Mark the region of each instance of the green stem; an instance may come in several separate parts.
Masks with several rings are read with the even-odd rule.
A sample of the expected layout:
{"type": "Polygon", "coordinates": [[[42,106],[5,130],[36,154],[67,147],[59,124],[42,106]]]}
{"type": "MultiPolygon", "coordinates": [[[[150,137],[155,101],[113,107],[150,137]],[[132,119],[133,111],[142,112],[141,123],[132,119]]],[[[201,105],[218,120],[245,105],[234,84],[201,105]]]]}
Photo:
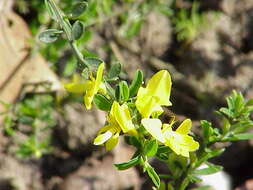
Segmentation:
{"type": "Polygon", "coordinates": [[[83,55],[78,48],[75,40],[72,39],[72,35],[71,30],[72,32],[72,27],[68,19],[64,15],[61,11],[57,6],[54,0],[50,0],[47,2],[49,2],[57,18],[58,22],[65,33],[72,49],[79,62],[83,63],[85,66],[89,68],[89,65],[86,63],[83,55]]]}

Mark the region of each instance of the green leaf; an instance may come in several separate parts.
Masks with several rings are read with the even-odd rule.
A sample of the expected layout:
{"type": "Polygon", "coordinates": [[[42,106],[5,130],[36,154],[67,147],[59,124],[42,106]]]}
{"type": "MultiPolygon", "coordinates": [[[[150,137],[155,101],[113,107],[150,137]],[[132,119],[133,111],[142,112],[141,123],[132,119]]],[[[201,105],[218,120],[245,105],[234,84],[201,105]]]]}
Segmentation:
{"type": "Polygon", "coordinates": [[[233,125],[232,125],[231,129],[232,128],[231,130],[236,134],[237,133],[241,133],[245,131],[253,126],[253,121],[249,120],[245,121],[242,121],[237,123],[233,125]]]}
{"type": "Polygon", "coordinates": [[[229,118],[233,117],[233,112],[232,112],[227,108],[221,108],[219,111],[228,117],[231,117],[229,118]]]}
{"type": "Polygon", "coordinates": [[[134,166],[138,164],[139,164],[140,160],[140,157],[138,156],[132,159],[127,162],[116,164],[113,165],[119,170],[125,170],[134,166]]]}
{"type": "Polygon", "coordinates": [[[160,186],[160,179],[158,175],[155,171],[154,168],[147,163],[145,165],[145,169],[147,172],[149,176],[157,188],[161,187],[160,186]]]}
{"type": "Polygon", "coordinates": [[[53,20],[57,21],[57,17],[55,13],[53,7],[52,9],[51,3],[47,0],[43,1],[45,2],[45,5],[48,12],[50,16],[53,20]]]}
{"type": "Polygon", "coordinates": [[[127,144],[135,146],[137,148],[141,148],[141,144],[139,140],[138,141],[137,137],[133,136],[125,136],[125,140],[127,144]]]}
{"type": "Polygon", "coordinates": [[[143,19],[139,16],[134,19],[130,21],[133,21],[129,23],[128,24],[125,28],[126,28],[125,35],[124,33],[125,37],[130,38],[131,38],[137,34],[140,30],[143,22],[143,19]]]}
{"type": "Polygon", "coordinates": [[[206,168],[200,169],[193,171],[193,174],[198,175],[209,175],[215,173],[216,173],[222,170],[224,168],[221,166],[212,164],[207,162],[208,163],[206,163],[208,167],[206,168]]]}
{"type": "Polygon", "coordinates": [[[94,97],[93,101],[95,105],[96,105],[98,109],[105,111],[110,111],[112,103],[104,96],[100,94],[96,94],[94,97]]]}
{"type": "Polygon", "coordinates": [[[125,102],[129,99],[129,90],[128,85],[126,81],[121,81],[119,84],[120,94],[121,100],[125,102]]]}
{"type": "Polygon", "coordinates": [[[143,80],[143,72],[141,70],[137,70],[135,74],[134,78],[129,88],[129,96],[131,97],[135,97],[133,96],[137,95],[137,93],[139,89],[142,84],[143,80]]]}
{"type": "Polygon", "coordinates": [[[188,179],[193,183],[198,183],[202,181],[203,180],[198,177],[193,175],[188,175],[188,179]]]}
{"type": "Polygon", "coordinates": [[[252,106],[253,104],[253,99],[251,99],[246,102],[246,106],[252,106]]]}
{"type": "Polygon", "coordinates": [[[154,156],[156,153],[158,148],[158,144],[156,140],[155,139],[153,140],[147,141],[144,146],[144,148],[143,153],[147,156],[154,156]]]}
{"type": "Polygon", "coordinates": [[[115,91],[110,85],[108,82],[104,82],[104,84],[105,84],[108,95],[113,99],[115,99],[115,91]]]}
{"type": "Polygon", "coordinates": [[[38,39],[39,37],[39,40],[45,43],[50,43],[54,42],[58,39],[59,35],[63,33],[63,31],[55,29],[49,29],[47,30],[43,31],[45,32],[40,33],[38,39]]]}
{"type": "Polygon", "coordinates": [[[231,137],[226,138],[225,140],[228,141],[233,141],[246,140],[253,139],[253,133],[243,133],[239,134],[236,134],[231,137]]]}
{"type": "Polygon", "coordinates": [[[84,27],[82,23],[83,22],[77,21],[73,24],[72,31],[72,36],[73,40],[77,40],[80,39],[84,31],[84,27]]]}
{"type": "Polygon", "coordinates": [[[122,102],[121,101],[120,88],[118,84],[115,89],[115,97],[118,102],[122,102]]]}
{"type": "Polygon", "coordinates": [[[80,16],[84,13],[88,6],[88,3],[86,2],[80,2],[76,4],[75,4],[72,10],[71,17],[76,18],[80,16]]]}
{"type": "Polygon", "coordinates": [[[158,146],[158,149],[156,155],[157,158],[162,161],[166,161],[167,163],[168,157],[169,154],[167,153],[171,152],[171,149],[167,146],[162,146],[164,145],[160,146],[162,145],[158,146]]]}
{"type": "Polygon", "coordinates": [[[203,130],[203,136],[204,140],[208,141],[209,137],[213,134],[213,130],[212,125],[211,123],[205,120],[201,120],[201,122],[200,120],[201,126],[203,130]]]}
{"type": "Polygon", "coordinates": [[[97,70],[98,66],[103,63],[104,63],[103,60],[99,59],[95,57],[86,57],[85,59],[85,63],[90,66],[88,67],[92,70],[97,70]]]}
{"type": "Polygon", "coordinates": [[[117,64],[113,64],[111,67],[107,76],[108,79],[113,79],[119,76],[119,75],[121,71],[121,64],[119,63],[115,63],[117,64]]]}

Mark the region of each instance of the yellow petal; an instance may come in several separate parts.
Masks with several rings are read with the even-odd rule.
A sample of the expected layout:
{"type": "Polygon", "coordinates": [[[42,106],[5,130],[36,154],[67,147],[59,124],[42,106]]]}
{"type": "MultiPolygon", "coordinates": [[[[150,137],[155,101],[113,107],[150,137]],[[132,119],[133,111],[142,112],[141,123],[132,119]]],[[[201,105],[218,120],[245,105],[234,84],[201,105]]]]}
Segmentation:
{"type": "Polygon", "coordinates": [[[148,94],[154,96],[159,97],[159,105],[169,106],[172,105],[169,99],[170,97],[172,81],[171,83],[171,77],[168,71],[164,70],[162,70],[157,73],[153,75],[151,79],[149,80],[146,88],[148,92],[148,94]]]}
{"type": "Polygon", "coordinates": [[[140,97],[140,96],[138,97],[137,95],[137,98],[136,103],[135,103],[138,110],[139,111],[143,118],[149,118],[151,114],[154,114],[152,113],[158,110],[159,112],[162,108],[160,110],[158,103],[159,99],[156,97],[150,96],[146,96],[140,97]]]}
{"type": "Polygon", "coordinates": [[[65,89],[69,92],[74,93],[84,93],[85,91],[89,86],[89,82],[86,82],[82,83],[68,83],[64,85],[65,89]]]}
{"type": "Polygon", "coordinates": [[[111,137],[105,144],[106,148],[107,151],[111,150],[117,145],[119,137],[119,133],[117,133],[111,137]]]}
{"type": "Polygon", "coordinates": [[[141,122],[144,127],[154,138],[163,143],[165,142],[165,140],[163,136],[161,128],[162,126],[162,122],[158,119],[151,119],[145,118],[141,120],[141,122]]]}
{"type": "Polygon", "coordinates": [[[185,135],[172,131],[168,131],[168,130],[164,132],[165,140],[165,145],[169,146],[176,154],[181,155],[185,157],[189,157],[189,152],[197,150],[199,147],[199,146],[198,142],[194,141],[194,140],[191,136],[187,135],[185,135]]]}
{"type": "Polygon", "coordinates": [[[124,133],[131,132],[135,131],[135,128],[132,122],[131,116],[127,105],[125,104],[124,103],[121,107],[118,102],[114,101],[111,110],[112,114],[119,125],[124,133]]]}
{"type": "Polygon", "coordinates": [[[177,129],[176,132],[178,133],[187,135],[189,133],[192,126],[192,121],[189,119],[187,119],[183,121],[177,129]]]}
{"type": "Polygon", "coordinates": [[[90,84],[91,82],[90,86],[92,87],[87,90],[86,89],[86,93],[84,97],[84,102],[87,109],[91,109],[92,105],[93,98],[94,96],[98,91],[102,82],[103,73],[104,67],[104,63],[103,63],[99,65],[97,72],[96,79],[94,80],[91,76],[91,79],[90,84]]]}
{"type": "Polygon", "coordinates": [[[108,131],[104,133],[97,136],[94,141],[94,145],[100,145],[104,143],[109,139],[112,137],[112,132],[108,131]]]}
{"type": "Polygon", "coordinates": [[[97,93],[101,84],[102,80],[104,67],[106,65],[103,63],[101,64],[100,64],[98,68],[95,82],[95,86],[94,89],[95,93],[97,93]]]}
{"type": "Polygon", "coordinates": [[[187,145],[187,146],[189,150],[190,151],[194,151],[198,149],[199,147],[199,143],[192,138],[194,137],[192,137],[188,135],[187,135],[184,140],[186,145],[187,145]]]}

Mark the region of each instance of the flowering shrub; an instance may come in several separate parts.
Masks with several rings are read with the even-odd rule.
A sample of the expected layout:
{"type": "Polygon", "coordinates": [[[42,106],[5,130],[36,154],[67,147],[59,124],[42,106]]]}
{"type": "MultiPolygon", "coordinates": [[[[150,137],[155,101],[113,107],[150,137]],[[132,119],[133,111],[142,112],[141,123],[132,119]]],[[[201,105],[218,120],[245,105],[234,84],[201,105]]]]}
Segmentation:
{"type": "MultiPolygon", "coordinates": [[[[172,83],[170,73],[165,70],[159,71],[150,78],[145,88],[143,74],[140,70],[136,71],[134,79],[130,84],[120,79],[121,65],[117,64],[113,65],[108,72],[105,72],[105,63],[100,59],[83,56],[78,49],[76,42],[82,34],[83,30],[83,24],[77,19],[72,26],[67,16],[57,7],[53,0],[45,0],[46,6],[50,14],[60,25],[60,29],[50,29],[40,34],[40,39],[45,42],[53,42],[64,32],[83,70],[82,77],[74,80],[74,81],[65,85],[66,90],[72,93],[84,94],[84,104],[87,109],[91,109],[94,103],[98,109],[105,111],[107,115],[107,120],[104,126],[98,131],[98,135],[94,140],[94,145],[104,145],[107,150],[113,149],[117,144],[120,137],[125,136],[126,142],[136,148],[136,152],[128,162],[114,164],[118,170],[124,170],[137,165],[143,168],[143,172],[146,172],[155,185],[154,189],[184,190],[191,183],[200,181],[199,175],[207,175],[220,171],[222,167],[208,162],[208,160],[221,154],[226,149],[222,148],[215,148],[214,143],[242,140],[253,138],[253,134],[244,132],[249,128],[253,126],[253,122],[250,118],[250,115],[253,111],[253,99],[246,101],[241,94],[234,91],[232,95],[227,98],[228,107],[222,108],[217,112],[223,122],[222,126],[217,127],[213,127],[211,123],[204,120],[200,122],[202,135],[198,136],[191,132],[192,122],[190,119],[186,119],[176,128],[176,124],[175,116],[170,116],[170,122],[164,124],[159,118],[164,113],[163,106],[171,106],[170,97],[172,83]],[[158,174],[148,161],[150,157],[155,157],[165,163],[168,167],[168,174],[158,174]],[[163,177],[170,179],[167,185],[159,179],[163,177]],[[198,169],[204,162],[207,168],[198,169]]],[[[73,10],[73,15],[81,15],[87,5],[85,2],[79,3],[73,10]]]]}

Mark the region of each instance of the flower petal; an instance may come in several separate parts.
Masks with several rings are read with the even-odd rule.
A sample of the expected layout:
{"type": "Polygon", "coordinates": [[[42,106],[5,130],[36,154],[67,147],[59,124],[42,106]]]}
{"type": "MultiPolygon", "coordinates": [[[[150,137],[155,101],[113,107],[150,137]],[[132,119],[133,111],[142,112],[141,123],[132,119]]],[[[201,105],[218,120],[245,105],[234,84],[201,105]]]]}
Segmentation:
{"type": "Polygon", "coordinates": [[[99,65],[96,76],[95,85],[94,89],[95,93],[97,93],[101,84],[103,75],[103,71],[105,66],[105,64],[103,63],[99,65]]]}
{"type": "Polygon", "coordinates": [[[87,90],[86,89],[86,93],[84,97],[84,102],[87,109],[91,109],[92,105],[93,98],[94,96],[98,91],[102,82],[103,73],[104,67],[104,63],[103,63],[99,65],[97,72],[96,78],[94,81],[94,78],[91,78],[90,83],[91,83],[90,86],[92,87],[87,90]]]}
{"type": "Polygon", "coordinates": [[[89,86],[89,82],[86,82],[82,83],[68,83],[64,85],[64,87],[68,92],[75,93],[84,93],[85,91],[89,86]]]}
{"type": "Polygon", "coordinates": [[[165,142],[165,140],[162,133],[161,129],[162,125],[162,122],[158,119],[151,119],[145,118],[141,120],[141,122],[144,127],[154,138],[163,143],[165,142]]]}
{"type": "Polygon", "coordinates": [[[136,103],[135,103],[138,110],[144,119],[145,118],[149,118],[151,114],[153,114],[154,111],[159,111],[157,110],[161,111],[160,110],[158,103],[159,99],[156,97],[150,96],[146,95],[148,96],[138,97],[137,95],[137,98],[136,103]]]}
{"type": "Polygon", "coordinates": [[[189,152],[197,150],[199,147],[199,143],[195,141],[194,140],[191,136],[187,135],[185,135],[172,131],[171,131],[168,130],[163,133],[165,137],[165,145],[169,146],[176,154],[181,155],[185,157],[189,157],[189,152]]]}
{"type": "Polygon", "coordinates": [[[117,145],[119,137],[119,133],[117,133],[111,137],[105,144],[106,148],[107,151],[111,150],[117,145]]]}
{"type": "Polygon", "coordinates": [[[171,83],[171,77],[168,71],[164,70],[162,70],[157,73],[153,75],[151,79],[149,80],[146,88],[148,92],[148,94],[154,96],[159,97],[159,105],[169,106],[172,105],[169,99],[170,97],[172,81],[171,83]]]}
{"type": "Polygon", "coordinates": [[[108,131],[104,133],[97,136],[94,140],[94,145],[99,145],[104,144],[107,140],[111,138],[113,134],[112,133],[111,131],[108,131]]]}
{"type": "Polygon", "coordinates": [[[127,105],[125,104],[124,103],[121,107],[118,102],[114,101],[111,110],[111,112],[117,122],[121,128],[124,133],[130,132],[131,133],[138,133],[135,130],[135,128],[132,122],[131,116],[127,105]]]}
{"type": "Polygon", "coordinates": [[[189,119],[187,119],[183,121],[177,129],[176,132],[182,134],[186,135],[190,132],[192,125],[192,121],[189,119]]]}

